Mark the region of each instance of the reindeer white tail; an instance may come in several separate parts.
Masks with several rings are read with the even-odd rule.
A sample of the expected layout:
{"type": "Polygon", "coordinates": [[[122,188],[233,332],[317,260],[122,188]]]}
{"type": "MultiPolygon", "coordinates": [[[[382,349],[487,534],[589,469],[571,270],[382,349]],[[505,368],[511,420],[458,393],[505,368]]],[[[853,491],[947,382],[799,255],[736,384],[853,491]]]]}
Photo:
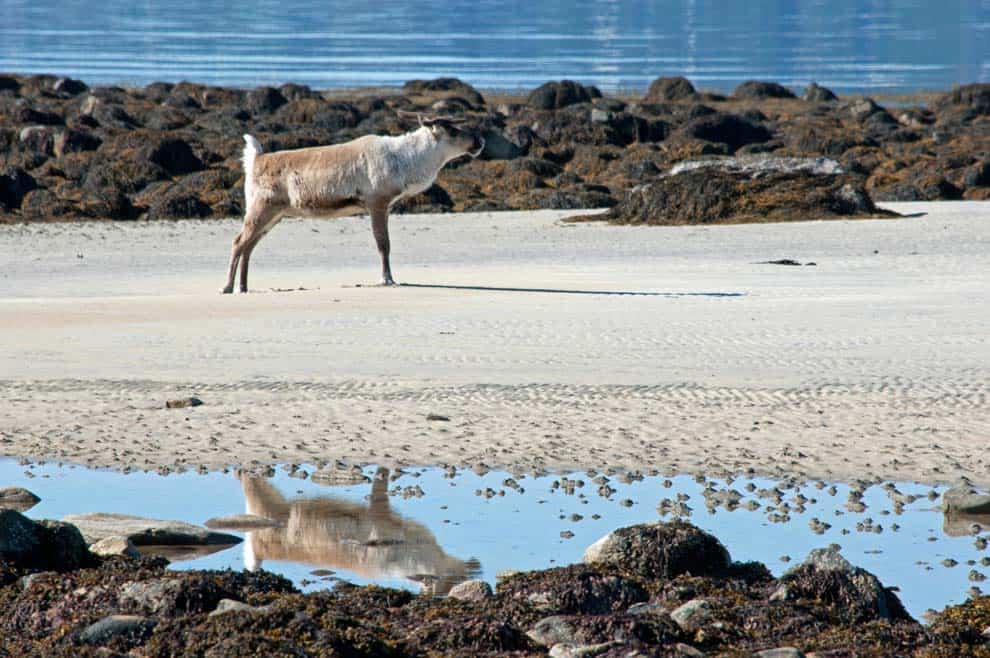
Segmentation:
{"type": "Polygon", "coordinates": [[[243,137],[246,144],[243,151],[242,160],[245,176],[245,200],[250,203],[254,181],[253,170],[254,162],[257,155],[263,152],[263,148],[258,140],[249,134],[244,134],[243,137]]]}

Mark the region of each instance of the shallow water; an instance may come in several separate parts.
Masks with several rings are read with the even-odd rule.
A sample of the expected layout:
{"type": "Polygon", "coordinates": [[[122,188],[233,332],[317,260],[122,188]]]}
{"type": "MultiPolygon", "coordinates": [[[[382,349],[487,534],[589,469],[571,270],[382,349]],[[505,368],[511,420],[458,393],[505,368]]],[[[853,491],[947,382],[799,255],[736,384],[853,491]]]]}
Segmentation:
{"type": "Polygon", "coordinates": [[[990,1],[981,0],[934,3],[923,0],[839,0],[804,2],[725,3],[718,0],[649,0],[548,3],[508,3],[480,0],[447,2],[391,0],[361,4],[337,2],[182,0],[166,3],[136,3],[117,0],[96,3],[49,0],[5,0],[0,25],[0,70],[64,74],[104,83],[188,80],[242,86],[291,81],[321,87],[392,85],[409,79],[455,75],[483,88],[530,88],[549,79],[573,78],[609,89],[642,89],[657,75],[686,75],[702,87],[727,91],[745,79],[769,79],[800,87],[813,80],[842,92],[895,92],[947,88],[956,83],[990,80],[990,1]]]}
{"type": "MultiPolygon", "coordinates": [[[[802,513],[791,509],[789,522],[773,522],[766,506],[774,503],[745,490],[750,481],[760,490],[780,485],[764,479],[737,479],[729,486],[762,505],[761,510],[706,509],[702,484],[693,478],[655,476],[623,484],[615,474],[608,479],[614,494],[604,498],[588,473],[516,478],[519,490],[503,484],[512,475],[494,470],[482,475],[464,469],[452,477],[441,468],[409,469],[407,473],[353,486],[327,486],[292,476],[282,467],[270,478],[240,478],[233,473],[127,474],[51,464],[26,465],[0,459],[0,486],[25,486],[43,499],[26,513],[33,518],[60,518],[69,513],[111,512],[201,523],[212,517],[250,512],[282,521],[285,527],[242,534],[246,542],[202,557],[172,562],[173,569],[262,568],[285,575],[306,591],[334,586],[335,578],[443,594],[457,581],[476,576],[493,583],[500,571],[533,569],[578,562],[585,547],[614,528],[658,519],[657,503],[686,494],[692,522],[718,536],[736,560],[760,560],[776,575],[799,563],[811,549],[837,542],[849,561],[877,574],[885,585],[900,587],[899,595],[913,616],[966,600],[970,571],[990,572],[978,562],[988,553],[976,549],[969,519],[950,527],[929,494],[931,487],[898,482],[899,492],[920,496],[897,515],[886,491],[879,485],[868,488],[862,499],[868,509],[858,514],[845,509],[850,486],[838,484],[834,495],[812,483],[784,491],[785,502],[800,492],[810,500],[802,513]],[[821,536],[812,532],[808,522],[815,517],[833,526],[821,536]],[[563,477],[585,482],[567,493],[563,477]],[[868,518],[883,528],[880,534],[862,527],[868,518]],[[952,557],[959,565],[945,568],[940,561],[952,557]],[[402,496],[418,486],[423,495],[402,496]],[[332,570],[333,574],[312,575],[318,569],[332,570]]],[[[369,467],[364,474],[373,479],[376,470],[369,467]]],[[[724,481],[708,480],[722,490],[724,481]]]]}

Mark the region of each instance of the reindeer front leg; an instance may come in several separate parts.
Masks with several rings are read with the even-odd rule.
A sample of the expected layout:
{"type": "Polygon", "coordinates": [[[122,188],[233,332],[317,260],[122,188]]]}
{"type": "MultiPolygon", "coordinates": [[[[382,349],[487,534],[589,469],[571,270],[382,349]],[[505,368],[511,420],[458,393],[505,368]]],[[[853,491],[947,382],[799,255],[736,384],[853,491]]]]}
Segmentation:
{"type": "Polygon", "coordinates": [[[370,205],[372,228],[382,263],[382,285],[396,285],[391,273],[389,257],[390,251],[390,243],[388,229],[389,206],[388,202],[375,202],[370,205]]]}

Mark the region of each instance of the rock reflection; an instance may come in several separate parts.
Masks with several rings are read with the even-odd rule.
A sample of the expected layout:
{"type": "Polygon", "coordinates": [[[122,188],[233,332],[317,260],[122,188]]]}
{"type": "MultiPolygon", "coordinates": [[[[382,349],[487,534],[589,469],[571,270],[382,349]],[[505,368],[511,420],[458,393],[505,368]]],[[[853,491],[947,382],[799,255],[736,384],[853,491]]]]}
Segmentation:
{"type": "Polygon", "coordinates": [[[301,499],[286,499],[267,479],[242,475],[241,480],[247,512],[281,522],[283,527],[261,529],[245,533],[245,565],[251,570],[261,568],[265,560],[290,561],[326,568],[347,570],[369,580],[398,577],[417,582],[424,593],[443,596],[454,585],[480,573],[480,563],[473,559],[464,561],[449,555],[439,546],[433,534],[423,524],[403,518],[391,509],[388,496],[388,469],[380,468],[373,481],[368,503],[358,503],[328,495],[301,499]]]}
{"type": "Polygon", "coordinates": [[[971,535],[978,535],[990,529],[990,514],[968,514],[949,512],[945,512],[943,519],[943,531],[947,536],[954,537],[959,537],[971,535]]]}

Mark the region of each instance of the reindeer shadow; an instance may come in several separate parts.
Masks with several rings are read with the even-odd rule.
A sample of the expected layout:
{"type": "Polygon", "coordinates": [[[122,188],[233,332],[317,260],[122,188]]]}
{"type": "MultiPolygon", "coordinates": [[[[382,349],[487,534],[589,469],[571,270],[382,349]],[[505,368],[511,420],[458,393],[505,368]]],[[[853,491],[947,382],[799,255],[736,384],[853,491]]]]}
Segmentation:
{"type": "Polygon", "coordinates": [[[477,559],[461,560],[446,553],[429,530],[420,523],[405,518],[390,509],[388,494],[388,470],[383,468],[376,473],[367,505],[328,495],[301,499],[287,499],[266,479],[244,475],[240,477],[248,513],[279,521],[283,526],[247,532],[244,545],[246,566],[250,570],[260,569],[266,560],[289,561],[325,568],[347,570],[369,580],[400,577],[416,582],[424,593],[444,596],[455,584],[479,575],[481,568],[477,559]]]}
{"type": "MultiPolygon", "coordinates": [[[[624,290],[598,290],[525,287],[442,284],[398,283],[397,287],[408,288],[435,289],[492,292],[541,293],[546,294],[604,296],[634,296],[672,298],[693,297],[718,298],[733,298],[744,297],[747,293],[735,292],[671,292],[624,290]]],[[[353,287],[371,287],[358,284],[353,287]]]]}

